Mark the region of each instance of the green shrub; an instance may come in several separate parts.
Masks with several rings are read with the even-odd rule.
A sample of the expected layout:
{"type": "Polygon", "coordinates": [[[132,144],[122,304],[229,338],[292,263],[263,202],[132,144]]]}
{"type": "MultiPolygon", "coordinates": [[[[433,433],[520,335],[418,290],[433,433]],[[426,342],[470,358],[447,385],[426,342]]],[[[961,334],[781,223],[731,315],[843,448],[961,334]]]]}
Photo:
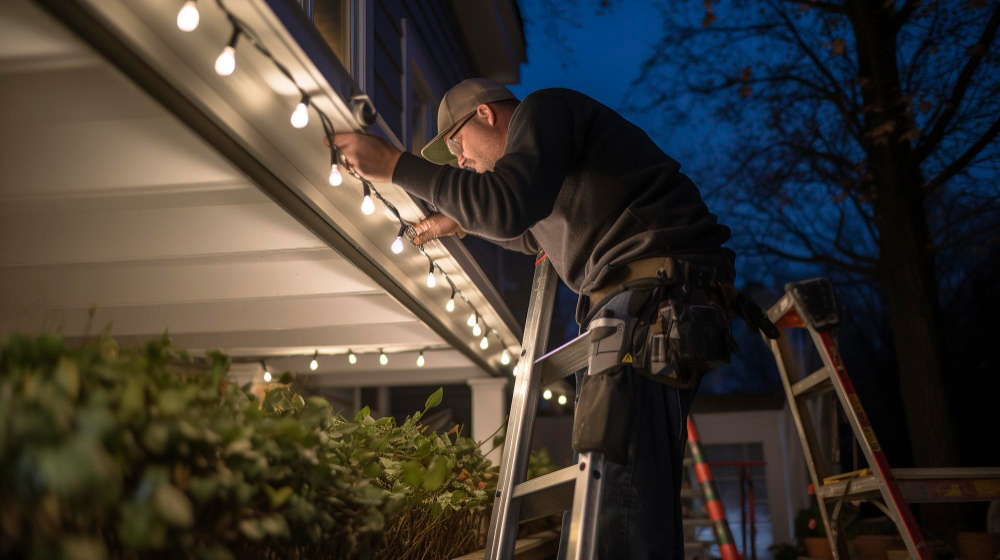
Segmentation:
{"type": "Polygon", "coordinates": [[[429,397],[425,409],[397,425],[392,417],[373,419],[365,408],[350,420],[335,414],[325,399],[294,394],[286,386],[269,390],[260,403],[226,380],[230,359],[219,351],[198,362],[172,346],[167,335],[138,349],[121,349],[107,334],[81,347],[69,349],[58,335],[12,336],[0,349],[0,556],[7,558],[195,558],[206,560],[237,558],[448,558],[480,547],[497,473],[472,439],[453,434],[426,433],[417,421],[442,399],[441,389],[429,397]],[[430,539],[434,533],[452,533],[446,538],[430,539]]]}

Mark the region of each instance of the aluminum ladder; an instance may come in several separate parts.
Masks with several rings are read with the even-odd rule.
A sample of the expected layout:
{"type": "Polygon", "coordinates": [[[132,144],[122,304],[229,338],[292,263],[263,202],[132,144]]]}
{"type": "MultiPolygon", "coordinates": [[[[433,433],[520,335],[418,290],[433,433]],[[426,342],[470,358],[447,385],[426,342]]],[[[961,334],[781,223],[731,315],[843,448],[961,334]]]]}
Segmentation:
{"type": "Polygon", "coordinates": [[[571,510],[568,538],[567,560],[596,559],[597,524],[602,494],[602,476],[605,460],[600,452],[580,452],[576,464],[525,482],[532,432],[540,393],[545,387],[586,367],[588,375],[600,373],[614,367],[623,340],[624,320],[605,318],[594,320],[586,333],[543,356],[538,355],[546,348],[555,298],[557,276],[547,257],[541,253],[536,263],[520,360],[515,370],[513,393],[502,459],[485,552],[486,560],[510,560],[513,556],[518,526],[522,522],[571,510]]]}
{"type": "Polygon", "coordinates": [[[843,501],[873,503],[893,521],[908,550],[911,560],[932,560],[932,556],[908,505],[912,503],[985,501],[1000,499],[1000,468],[891,469],[841,359],[834,335],[840,319],[839,305],[831,282],[823,277],[786,285],[786,293],[767,313],[782,334],[777,340],[764,339],[773,352],[802,446],[811,480],[811,492],[815,494],[835,560],[850,559],[845,536],[836,522],[843,501]],[[832,476],[827,473],[825,463],[807,403],[811,398],[829,393],[835,393],[835,403],[850,424],[853,435],[869,467],[855,472],[832,476]],[[789,330],[805,328],[824,365],[816,371],[803,377],[796,370],[789,341],[789,330]]]}

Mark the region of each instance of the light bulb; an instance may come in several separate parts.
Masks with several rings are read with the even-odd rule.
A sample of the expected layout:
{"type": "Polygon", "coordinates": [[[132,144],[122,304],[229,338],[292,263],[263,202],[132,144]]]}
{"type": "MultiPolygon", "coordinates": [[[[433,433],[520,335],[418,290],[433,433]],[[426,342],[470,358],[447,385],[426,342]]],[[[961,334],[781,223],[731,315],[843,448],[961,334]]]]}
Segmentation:
{"type": "Polygon", "coordinates": [[[470,315],[467,324],[470,327],[474,326],[477,322],[477,318],[475,313],[471,314],[470,315]]]}
{"type": "Polygon", "coordinates": [[[333,163],[331,169],[329,177],[329,181],[330,185],[335,187],[341,185],[343,181],[343,177],[338,168],[337,164],[333,163]]]}
{"type": "Polygon", "coordinates": [[[501,363],[504,365],[508,365],[511,361],[511,356],[508,350],[506,349],[505,348],[501,356],[501,363]]]}
{"type": "Polygon", "coordinates": [[[178,13],[177,20],[177,25],[179,29],[185,32],[191,32],[197,28],[200,20],[200,15],[195,0],[188,0],[178,13]]]}
{"type": "Polygon", "coordinates": [[[416,365],[419,367],[423,367],[425,363],[423,352],[420,352],[416,361],[416,365]]]}
{"type": "Polygon", "coordinates": [[[391,247],[392,252],[396,254],[400,254],[403,250],[403,244],[402,237],[397,237],[393,243],[391,247]]]}
{"type": "Polygon", "coordinates": [[[263,377],[265,382],[270,382],[272,377],[269,371],[265,371],[263,377]]]}
{"type": "Polygon", "coordinates": [[[350,351],[348,356],[348,360],[351,365],[356,364],[357,360],[357,358],[355,354],[351,351],[350,351]]]}
{"type": "Polygon", "coordinates": [[[229,76],[234,72],[236,63],[235,56],[235,48],[227,45],[219,56],[216,61],[215,68],[216,72],[221,76],[229,76]]]}
{"type": "Polygon", "coordinates": [[[313,358],[311,361],[309,366],[312,371],[316,371],[318,368],[318,352],[315,352],[313,358]]]}
{"type": "Polygon", "coordinates": [[[558,404],[563,405],[567,404],[567,397],[564,395],[560,395],[557,400],[558,404]]]}
{"type": "Polygon", "coordinates": [[[548,400],[552,399],[552,391],[548,389],[546,389],[543,393],[543,399],[548,400]]]}
{"type": "Polygon", "coordinates": [[[446,311],[450,313],[454,311],[455,307],[454,295],[448,301],[446,305],[446,311]]]}
{"type": "Polygon", "coordinates": [[[308,104],[308,99],[304,96],[303,99],[294,110],[290,120],[293,127],[301,129],[307,126],[309,118],[307,102],[308,104]]]}
{"type": "Polygon", "coordinates": [[[362,205],[362,210],[364,214],[369,215],[373,214],[375,210],[375,206],[369,195],[365,195],[362,205]]]}
{"type": "Polygon", "coordinates": [[[480,348],[484,350],[488,348],[489,344],[488,340],[486,336],[483,336],[480,342],[480,348]]]}
{"type": "Polygon", "coordinates": [[[426,283],[429,288],[434,288],[437,283],[433,266],[432,264],[427,277],[427,281],[426,283]]]}
{"type": "Polygon", "coordinates": [[[475,324],[472,331],[474,336],[479,336],[482,334],[482,330],[479,324],[475,324]]]}
{"type": "Polygon", "coordinates": [[[379,361],[381,365],[385,366],[388,362],[388,356],[383,352],[381,352],[379,357],[379,361]]]}

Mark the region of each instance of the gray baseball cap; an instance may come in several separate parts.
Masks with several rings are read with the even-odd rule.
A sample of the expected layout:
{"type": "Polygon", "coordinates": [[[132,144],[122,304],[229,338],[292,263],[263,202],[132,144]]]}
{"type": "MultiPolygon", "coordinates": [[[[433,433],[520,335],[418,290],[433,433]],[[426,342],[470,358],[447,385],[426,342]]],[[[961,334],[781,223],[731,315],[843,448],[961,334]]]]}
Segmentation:
{"type": "Polygon", "coordinates": [[[456,158],[446,146],[446,139],[455,129],[464,124],[474,115],[479,105],[517,98],[509,89],[491,80],[480,78],[466,79],[452,88],[442,97],[438,113],[438,135],[421,149],[421,155],[427,160],[436,164],[455,164],[456,158]]]}

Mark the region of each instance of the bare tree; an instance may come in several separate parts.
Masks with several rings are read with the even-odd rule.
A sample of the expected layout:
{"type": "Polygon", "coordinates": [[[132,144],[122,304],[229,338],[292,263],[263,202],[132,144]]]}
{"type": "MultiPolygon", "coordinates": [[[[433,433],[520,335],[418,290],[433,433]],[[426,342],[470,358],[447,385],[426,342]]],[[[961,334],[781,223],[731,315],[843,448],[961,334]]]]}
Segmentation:
{"type": "Polygon", "coordinates": [[[1000,64],[996,36],[1000,20],[1000,1],[955,0],[936,2],[880,0],[733,0],[664,3],[662,40],[646,60],[627,100],[631,109],[667,117],[672,124],[689,115],[709,115],[720,124],[717,144],[700,147],[715,154],[709,169],[696,176],[729,203],[741,252],[821,265],[877,281],[886,298],[915,459],[922,466],[955,466],[959,461],[946,396],[949,374],[944,346],[938,261],[957,245],[997,243],[1000,191],[997,182],[1000,153],[996,140],[1000,127],[1000,64]]]}

